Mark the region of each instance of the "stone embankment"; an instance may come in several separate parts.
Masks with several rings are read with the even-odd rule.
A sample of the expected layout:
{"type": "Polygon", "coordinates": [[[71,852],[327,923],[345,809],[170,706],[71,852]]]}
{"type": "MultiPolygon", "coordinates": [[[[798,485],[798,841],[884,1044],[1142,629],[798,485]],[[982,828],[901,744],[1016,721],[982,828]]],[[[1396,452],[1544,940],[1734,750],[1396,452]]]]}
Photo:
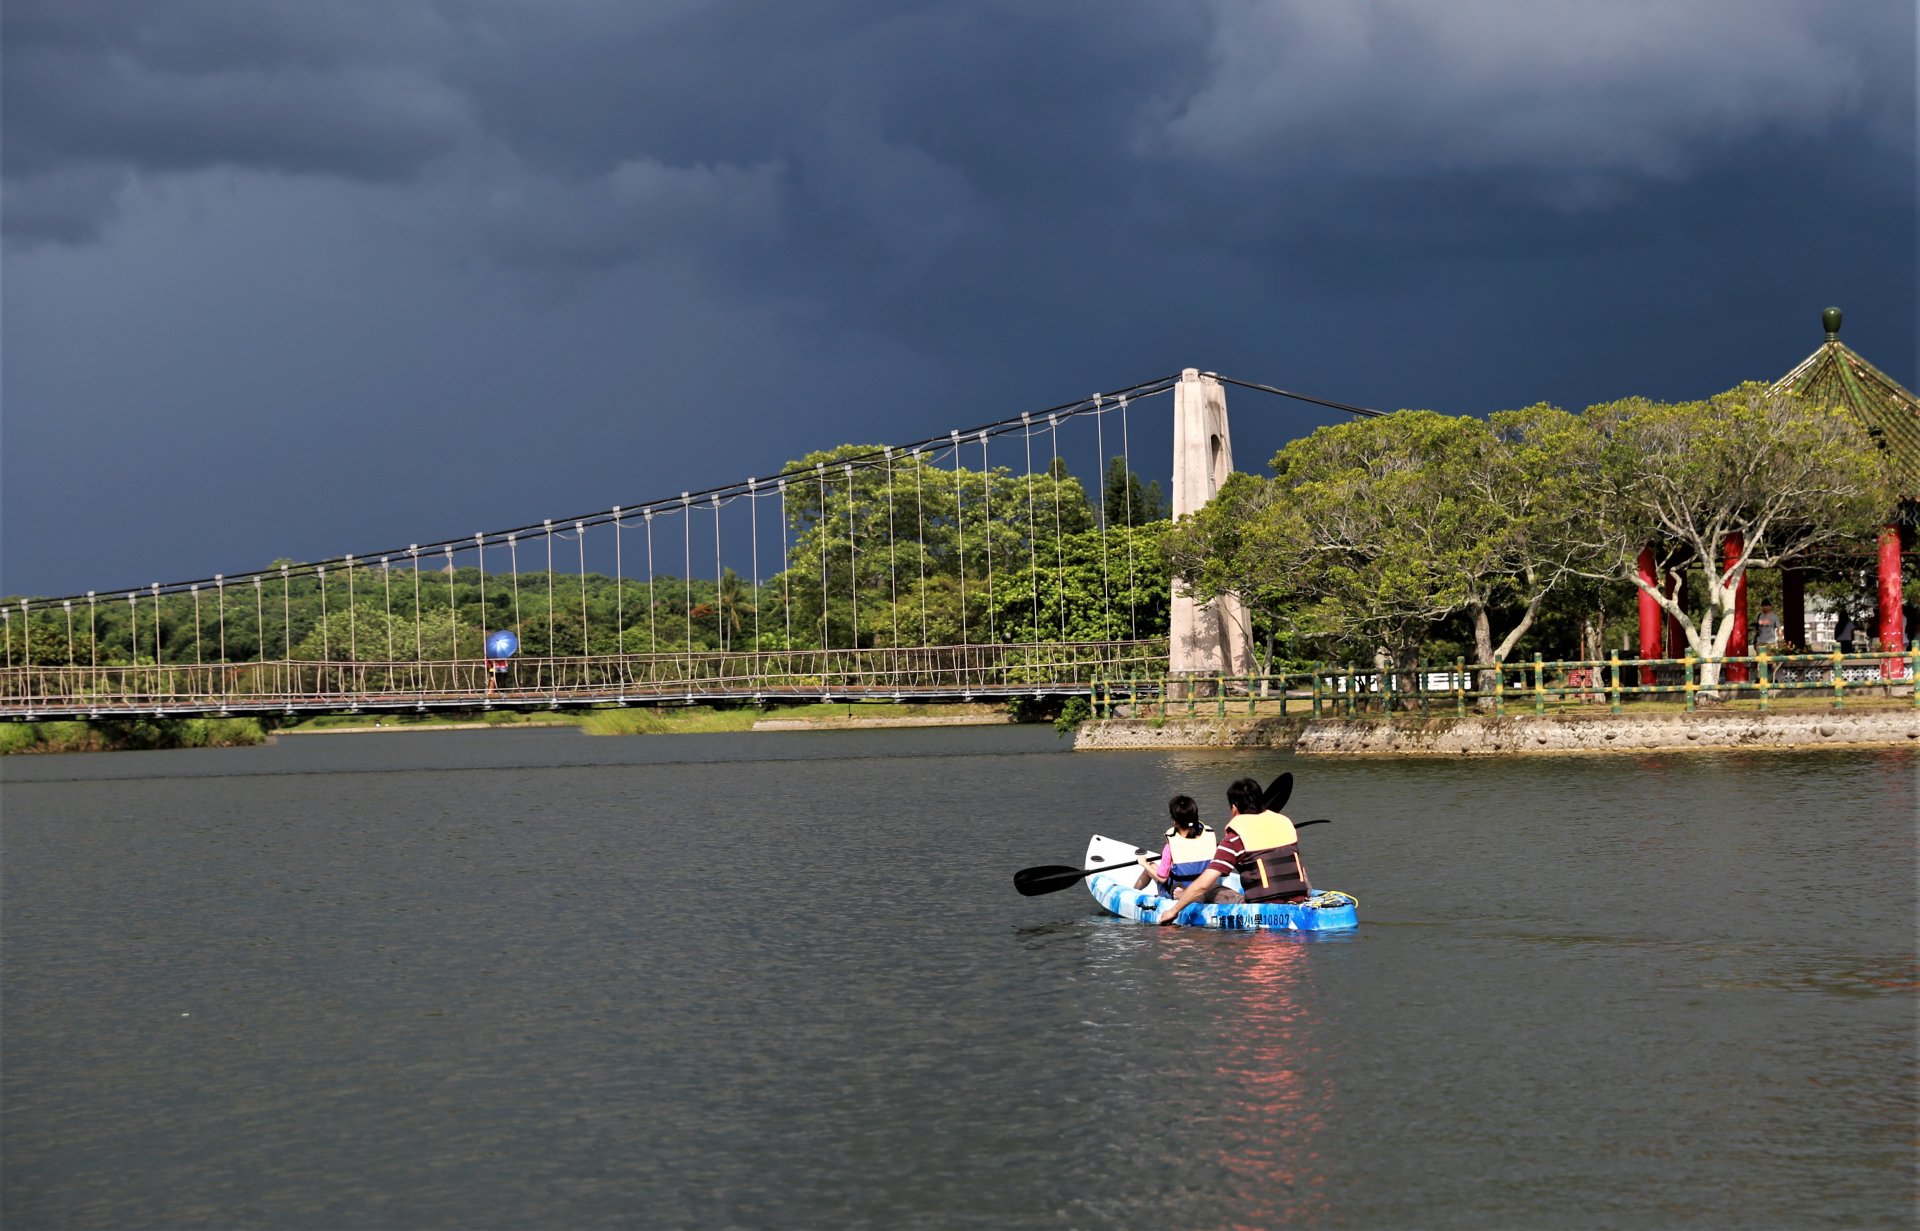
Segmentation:
{"type": "Polygon", "coordinates": [[[1076,734],[1075,750],[1214,747],[1281,748],[1308,755],[1381,756],[1453,756],[1879,746],[1920,747],[1920,710],[1863,709],[1850,711],[1807,713],[1700,712],[1651,716],[1611,715],[1348,719],[1266,718],[1251,720],[1209,718],[1115,719],[1085,723],[1076,734]]]}

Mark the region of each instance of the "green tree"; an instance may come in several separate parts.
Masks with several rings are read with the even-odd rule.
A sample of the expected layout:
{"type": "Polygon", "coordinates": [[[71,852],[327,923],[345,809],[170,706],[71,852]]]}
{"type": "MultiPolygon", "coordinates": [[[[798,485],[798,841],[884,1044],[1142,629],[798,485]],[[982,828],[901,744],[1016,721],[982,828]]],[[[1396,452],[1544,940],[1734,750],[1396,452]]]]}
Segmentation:
{"type": "Polygon", "coordinates": [[[1572,417],[1541,405],[1483,421],[1412,410],[1325,428],[1282,449],[1273,459],[1274,479],[1233,474],[1215,499],[1167,537],[1168,561],[1200,598],[1238,591],[1265,623],[1294,639],[1330,643],[1363,660],[1382,645],[1403,670],[1411,669],[1434,626],[1459,612],[1468,615],[1480,659],[1508,652],[1531,625],[1547,592],[1567,574],[1570,543],[1566,523],[1573,496],[1555,457],[1566,449],[1572,417]],[[1496,636],[1494,621],[1502,611],[1518,611],[1511,625],[1496,636]]]}
{"type": "Polygon", "coordinates": [[[1115,456],[1109,460],[1103,482],[1103,499],[1107,526],[1140,526],[1167,519],[1169,512],[1157,480],[1143,484],[1139,476],[1127,467],[1125,457],[1115,456]]]}
{"type": "Polygon", "coordinates": [[[792,616],[796,642],[833,647],[930,644],[1005,641],[994,599],[1003,577],[1059,554],[1061,544],[1092,523],[1083,487],[1057,463],[1044,474],[1016,474],[1003,468],[981,471],[939,463],[932,455],[851,445],[808,455],[786,468],[784,497],[790,538],[785,572],[775,582],[792,616]]]}
{"type": "MultiPolygon", "coordinates": [[[[1829,544],[1866,539],[1891,515],[1896,499],[1879,450],[1847,409],[1820,405],[1750,382],[1706,401],[1666,404],[1636,398],[1595,406],[1584,413],[1569,475],[1588,500],[1580,568],[1594,577],[1633,583],[1678,622],[1694,655],[1711,661],[1724,655],[1733,631],[1732,616],[1741,578],[1752,568],[1773,568],[1804,559],[1829,544]],[[1666,546],[1669,572],[1690,569],[1703,579],[1704,601],[1692,610],[1667,592],[1666,577],[1640,578],[1638,556],[1649,543],[1666,546]]],[[[1701,684],[1718,684],[1718,663],[1706,663],[1701,684]]]]}
{"type": "Polygon", "coordinates": [[[1025,559],[997,578],[992,600],[1003,640],[1023,642],[1132,640],[1166,636],[1169,627],[1170,575],[1160,543],[1172,524],[1162,521],[1138,527],[1112,526],[1103,536],[1096,528],[1059,539],[1058,551],[1035,562],[1025,559]]]}

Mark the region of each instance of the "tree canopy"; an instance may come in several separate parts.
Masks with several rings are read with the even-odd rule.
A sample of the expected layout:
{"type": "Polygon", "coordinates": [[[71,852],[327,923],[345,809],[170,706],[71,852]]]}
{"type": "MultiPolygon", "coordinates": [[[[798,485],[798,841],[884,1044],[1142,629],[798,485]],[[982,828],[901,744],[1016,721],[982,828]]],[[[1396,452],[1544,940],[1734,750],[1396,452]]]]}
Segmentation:
{"type": "Polygon", "coordinates": [[[1895,502],[1879,452],[1851,416],[1751,383],[1705,401],[1669,404],[1637,399],[1599,405],[1577,416],[1544,404],[1478,419],[1409,411],[1322,428],[1276,453],[1271,478],[1234,474],[1208,506],[1177,524],[1163,539],[1168,565],[1202,599],[1238,591],[1267,626],[1363,651],[1382,644],[1402,663],[1410,662],[1441,622],[1460,614],[1468,620],[1478,662],[1506,656],[1534,623],[1551,591],[1577,576],[1645,588],[1681,624],[1696,655],[1724,656],[1737,586],[1747,570],[1799,561],[1828,544],[1870,536],[1895,502]],[[1667,570],[1698,570],[1706,579],[1704,603],[1690,610],[1662,584],[1638,577],[1638,554],[1651,541],[1663,545],[1667,570]]]}
{"type": "Polygon", "coordinates": [[[1654,599],[1681,627],[1693,652],[1706,659],[1724,656],[1734,628],[1732,618],[1740,580],[1751,568],[1790,565],[1833,543],[1869,537],[1891,514],[1897,499],[1882,453],[1850,413],[1753,382],[1706,400],[1671,404],[1631,399],[1591,407],[1567,442],[1565,464],[1576,489],[1585,494],[1576,567],[1590,576],[1631,583],[1654,599]],[[1665,582],[1681,570],[1704,578],[1705,600],[1690,609],[1665,582]],[[1639,575],[1639,553],[1650,543],[1663,547],[1660,571],[1650,582],[1639,575]]]}

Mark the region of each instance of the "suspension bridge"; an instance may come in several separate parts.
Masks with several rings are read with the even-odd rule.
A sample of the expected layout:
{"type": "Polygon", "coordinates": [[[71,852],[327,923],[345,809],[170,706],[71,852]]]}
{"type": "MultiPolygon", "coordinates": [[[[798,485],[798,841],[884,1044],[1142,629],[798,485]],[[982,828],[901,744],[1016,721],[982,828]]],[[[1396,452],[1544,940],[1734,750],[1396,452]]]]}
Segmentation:
{"type": "Polygon", "coordinates": [[[251,715],[862,700],[943,701],[1082,696],[1114,681],[1247,675],[1252,645],[1244,609],[1231,596],[1203,605],[1184,595],[1154,553],[1156,519],[1189,513],[1209,500],[1233,466],[1224,387],[1233,385],[1369,416],[1376,411],[1193,370],[896,446],[829,449],[773,474],[536,524],[239,574],[8,603],[0,612],[6,655],[0,670],[0,720],[251,715]],[[1134,435],[1167,421],[1142,409],[1171,409],[1174,462],[1170,511],[1133,474],[1134,435]],[[1090,446],[1099,463],[1090,493],[1065,462],[1090,446]]]}

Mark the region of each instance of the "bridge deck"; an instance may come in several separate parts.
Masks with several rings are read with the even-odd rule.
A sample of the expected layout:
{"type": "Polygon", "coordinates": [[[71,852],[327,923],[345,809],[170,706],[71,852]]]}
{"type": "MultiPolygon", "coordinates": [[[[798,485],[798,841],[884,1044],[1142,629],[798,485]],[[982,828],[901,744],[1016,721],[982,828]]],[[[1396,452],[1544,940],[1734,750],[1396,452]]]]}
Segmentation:
{"type": "Polygon", "coordinates": [[[1158,678],[1167,659],[1165,641],[1037,643],[845,650],[590,656],[516,660],[498,675],[483,660],[375,662],[274,661],[265,663],[10,667],[0,671],[0,720],[443,710],[558,708],[595,706],[884,701],[951,702],[1047,695],[1087,695],[1101,682],[1123,677],[1158,678]]]}

